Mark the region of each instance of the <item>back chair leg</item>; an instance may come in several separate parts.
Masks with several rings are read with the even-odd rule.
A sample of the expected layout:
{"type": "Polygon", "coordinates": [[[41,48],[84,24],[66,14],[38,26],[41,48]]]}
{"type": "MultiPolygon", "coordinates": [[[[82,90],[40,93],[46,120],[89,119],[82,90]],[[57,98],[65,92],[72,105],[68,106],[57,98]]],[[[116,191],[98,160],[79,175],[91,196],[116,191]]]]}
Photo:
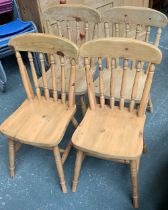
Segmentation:
{"type": "Polygon", "coordinates": [[[15,173],[15,149],[14,140],[8,139],[9,151],[9,172],[11,177],[14,177],[15,173]]]}
{"type": "Polygon", "coordinates": [[[70,141],[67,146],[63,153],[62,158],[62,163],[63,165],[66,160],[69,154],[72,147],[72,142],[70,141]]]}
{"type": "Polygon", "coordinates": [[[84,116],[87,110],[85,99],[85,95],[81,95],[80,97],[80,101],[83,115],[84,116]]]}
{"type": "Polygon", "coordinates": [[[16,142],[15,148],[15,152],[17,152],[21,149],[22,145],[20,142],[16,142]]]}
{"type": "Polygon", "coordinates": [[[153,111],[153,106],[151,98],[151,96],[149,96],[148,106],[150,113],[153,113],[154,109],[153,111]]]}
{"type": "Polygon", "coordinates": [[[135,69],[136,63],[135,59],[134,61],[133,59],[131,65],[131,70],[135,69]]]}
{"type": "Polygon", "coordinates": [[[56,147],[53,148],[53,151],[54,155],[57,168],[59,179],[60,177],[60,184],[63,192],[66,193],[67,191],[65,180],[64,178],[64,174],[62,162],[59,149],[57,145],[56,147]]]}
{"type": "Polygon", "coordinates": [[[72,123],[75,129],[76,128],[78,127],[78,123],[76,119],[75,118],[74,116],[71,120],[72,123]]]}
{"type": "Polygon", "coordinates": [[[137,169],[137,160],[132,160],[130,161],[131,175],[132,182],[133,192],[133,204],[134,208],[138,208],[138,184],[137,169]]]}
{"type": "Polygon", "coordinates": [[[82,151],[78,150],[76,156],[75,166],[74,171],[74,178],[72,184],[72,192],[76,192],[77,184],[78,184],[78,180],[81,168],[82,163],[84,159],[84,153],[82,151]]]}
{"type": "Polygon", "coordinates": [[[147,147],[145,143],[143,143],[143,153],[147,153],[147,147]]]}

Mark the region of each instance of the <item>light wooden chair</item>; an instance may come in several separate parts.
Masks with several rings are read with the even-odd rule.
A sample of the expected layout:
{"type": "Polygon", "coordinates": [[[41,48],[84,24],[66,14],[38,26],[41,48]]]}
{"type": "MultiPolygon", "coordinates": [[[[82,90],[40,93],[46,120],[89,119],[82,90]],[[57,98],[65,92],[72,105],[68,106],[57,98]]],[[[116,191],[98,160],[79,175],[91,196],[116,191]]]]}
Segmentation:
{"type": "MultiPolygon", "coordinates": [[[[101,19],[100,14],[97,10],[83,5],[57,5],[53,4],[46,9],[43,14],[43,20],[46,32],[47,33],[56,35],[67,38],[75,43],[79,46],[86,41],[93,39],[97,36],[97,26],[101,19]]],[[[87,88],[85,74],[83,68],[83,61],[79,57],[78,64],[78,69],[76,77],[76,88],[75,92],[77,96],[80,96],[81,106],[83,114],[86,112],[85,95],[87,88]]],[[[50,90],[52,86],[52,84],[50,69],[47,72],[47,79],[50,90]]],[[[66,93],[68,92],[69,76],[69,71],[67,71],[65,83],[65,89],[66,93]]],[[[61,76],[61,71],[59,71],[57,75],[58,86],[58,90],[61,90],[60,80],[61,76]]],[[[96,64],[92,63],[92,74],[94,74],[96,69],[95,65],[96,64]]],[[[39,79],[40,87],[42,86],[42,78],[39,79]]]]}
{"type": "Polygon", "coordinates": [[[51,35],[37,34],[27,34],[18,36],[12,39],[9,44],[15,51],[23,83],[27,97],[20,107],[0,125],[0,130],[3,135],[7,136],[9,145],[9,166],[10,174],[13,178],[14,174],[15,164],[14,165],[15,157],[15,143],[17,151],[19,148],[19,144],[16,144],[17,142],[53,150],[61,186],[63,192],[67,192],[64,177],[63,164],[67,157],[67,155],[71,146],[71,141],[68,145],[63,154],[61,159],[59,145],[63,137],[67,127],[74,115],[76,110],[75,101],[75,85],[76,63],[78,55],[78,47],[67,39],[62,38],[51,35]],[[57,71],[55,67],[55,54],[60,56],[62,63],[62,70],[64,73],[64,60],[69,58],[71,65],[69,87],[68,96],[68,100],[66,99],[65,88],[64,89],[65,79],[63,75],[61,79],[62,84],[61,89],[61,99],[58,100],[56,75],[57,71]],[[42,73],[44,92],[44,96],[40,90],[32,55],[33,52],[38,52],[40,60],[42,73]],[[44,52],[51,58],[52,97],[49,92],[44,62],[44,52]],[[33,87],[30,81],[26,67],[22,59],[21,53],[22,51],[27,52],[30,64],[33,81],[33,87]]]}
{"type": "Polygon", "coordinates": [[[75,193],[82,162],[85,155],[95,156],[95,157],[117,161],[130,164],[133,189],[133,199],[134,207],[138,208],[138,182],[137,175],[144,142],[143,133],[145,122],[145,111],[148,101],[153,75],[154,75],[155,65],[160,63],[162,58],[161,51],[156,47],[150,44],[137,40],[126,38],[106,38],[102,39],[99,39],[85,43],[80,49],[80,56],[85,57],[85,67],[88,89],[88,93],[90,106],[85,115],[83,120],[74,133],[72,137],[72,142],[77,151],[72,189],[75,193]],[[112,58],[112,64],[110,80],[110,86],[109,90],[110,94],[110,105],[106,105],[104,91],[105,83],[103,77],[104,76],[103,72],[102,61],[103,57],[112,58]],[[127,74],[128,62],[133,59],[137,60],[136,73],[134,79],[129,107],[126,107],[125,100],[126,87],[129,85],[129,74],[127,74]],[[91,72],[90,69],[90,60],[93,56],[98,58],[99,72],[99,77],[100,103],[96,102],[95,90],[91,72]],[[150,64],[143,90],[140,102],[140,105],[138,109],[135,108],[135,99],[138,93],[138,86],[140,81],[140,77],[142,69],[142,64],[147,60],[150,64]],[[119,105],[117,105],[115,95],[115,89],[118,85],[115,79],[116,62],[115,58],[122,58],[123,62],[123,70],[119,105]]]}
{"type": "MultiPolygon", "coordinates": [[[[104,37],[133,37],[136,39],[140,39],[146,42],[152,41],[151,36],[152,29],[154,34],[153,40],[153,44],[158,47],[159,41],[161,36],[162,28],[167,25],[167,17],[162,13],[158,11],[152,9],[141,7],[125,6],[117,7],[111,8],[105,11],[102,15],[102,21],[104,24],[104,37]],[[155,27],[155,32],[153,31],[155,27]]],[[[127,70],[127,72],[129,75],[129,84],[126,89],[125,98],[129,101],[131,98],[131,91],[134,79],[135,73],[135,62],[134,60],[127,70]]],[[[139,89],[138,94],[136,98],[136,103],[139,104],[142,95],[144,83],[146,79],[147,74],[148,64],[143,66],[144,71],[141,71],[140,76],[140,82],[138,88],[139,89]]],[[[122,69],[118,61],[116,62],[117,67],[115,75],[115,80],[117,81],[118,85],[115,92],[115,96],[119,101],[120,95],[120,89],[122,74],[122,69]]],[[[109,88],[110,86],[108,82],[105,82],[105,99],[109,99],[110,97],[109,92],[110,94],[109,88]]],[[[99,97],[98,78],[95,82],[95,92],[99,97]]],[[[110,76],[110,71],[104,71],[104,80],[108,80],[110,76]]],[[[107,58],[106,66],[107,70],[111,68],[111,61],[107,58]]],[[[153,106],[150,97],[149,99],[149,108],[150,112],[153,112],[153,106]]]]}

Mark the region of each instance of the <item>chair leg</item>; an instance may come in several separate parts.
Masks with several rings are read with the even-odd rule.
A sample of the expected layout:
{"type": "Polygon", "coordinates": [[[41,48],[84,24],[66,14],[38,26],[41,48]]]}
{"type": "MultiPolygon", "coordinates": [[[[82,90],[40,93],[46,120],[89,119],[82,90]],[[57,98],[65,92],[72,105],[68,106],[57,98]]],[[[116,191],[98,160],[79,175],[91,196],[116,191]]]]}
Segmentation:
{"type": "Polygon", "coordinates": [[[143,143],[143,153],[147,153],[147,147],[145,143],[143,143]]]}
{"type": "Polygon", "coordinates": [[[11,177],[14,177],[15,173],[15,153],[14,140],[8,139],[9,151],[9,172],[11,177]]]}
{"type": "Polygon", "coordinates": [[[137,169],[137,160],[132,160],[130,161],[131,175],[132,182],[133,192],[133,204],[134,208],[138,208],[138,184],[137,169]]]}
{"type": "Polygon", "coordinates": [[[72,142],[70,141],[67,146],[63,153],[62,158],[62,164],[64,164],[69,154],[72,147],[72,142]]]}
{"type": "Polygon", "coordinates": [[[74,116],[71,120],[72,123],[75,129],[76,128],[78,127],[78,123],[76,119],[75,118],[74,116]]]}
{"type": "Polygon", "coordinates": [[[63,192],[66,193],[67,191],[66,185],[64,177],[64,174],[62,162],[59,149],[57,145],[56,147],[53,148],[53,151],[54,155],[57,168],[58,175],[60,179],[60,184],[63,192]]]}
{"type": "Polygon", "coordinates": [[[134,60],[132,60],[131,66],[131,70],[135,69],[136,61],[134,60]]]}
{"type": "Polygon", "coordinates": [[[16,142],[15,148],[15,152],[17,152],[21,149],[22,145],[20,142],[16,142]]]}
{"type": "Polygon", "coordinates": [[[6,74],[2,65],[1,59],[0,61],[0,91],[5,92],[6,88],[7,80],[6,74]]]}
{"type": "Polygon", "coordinates": [[[151,96],[149,96],[148,104],[148,108],[151,114],[152,112],[153,114],[154,109],[153,111],[153,106],[151,98],[151,96]]]}
{"type": "Polygon", "coordinates": [[[76,192],[77,184],[78,184],[78,180],[81,168],[82,163],[84,159],[84,153],[82,151],[78,150],[76,156],[75,166],[74,171],[74,176],[72,184],[72,192],[76,192]]]}
{"type": "Polygon", "coordinates": [[[137,161],[137,175],[139,171],[140,162],[141,158],[138,158],[137,161]]]}
{"type": "Polygon", "coordinates": [[[153,0],[150,0],[149,3],[149,8],[153,8],[153,0]]]}
{"type": "Polygon", "coordinates": [[[85,95],[81,95],[80,98],[81,105],[83,116],[84,116],[87,110],[85,99],[85,95]]]}

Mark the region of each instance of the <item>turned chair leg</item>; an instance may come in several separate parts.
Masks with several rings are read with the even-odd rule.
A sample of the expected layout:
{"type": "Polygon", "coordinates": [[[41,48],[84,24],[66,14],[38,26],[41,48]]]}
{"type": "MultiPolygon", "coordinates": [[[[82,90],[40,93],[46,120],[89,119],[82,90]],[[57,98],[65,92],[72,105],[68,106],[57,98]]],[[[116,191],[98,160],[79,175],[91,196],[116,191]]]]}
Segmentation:
{"type": "Polygon", "coordinates": [[[137,160],[132,160],[130,161],[131,175],[132,182],[133,194],[133,204],[134,208],[138,208],[138,183],[137,168],[137,160]]]}
{"type": "Polygon", "coordinates": [[[15,173],[15,149],[14,140],[8,139],[9,151],[9,172],[11,177],[14,177],[15,173]]]}
{"type": "Polygon", "coordinates": [[[81,95],[80,97],[80,101],[83,115],[84,116],[87,110],[85,99],[85,95],[81,95]]]}
{"type": "Polygon", "coordinates": [[[81,168],[82,163],[84,159],[84,153],[82,151],[78,150],[76,156],[75,166],[74,171],[74,176],[72,184],[72,192],[76,192],[77,184],[78,184],[78,180],[81,168]]]}
{"type": "Polygon", "coordinates": [[[62,164],[64,164],[69,154],[72,147],[72,142],[70,141],[67,146],[63,153],[62,158],[62,164]]]}
{"type": "Polygon", "coordinates": [[[137,161],[137,173],[138,175],[140,164],[140,162],[141,158],[138,158],[137,161]]]}
{"type": "Polygon", "coordinates": [[[152,112],[153,114],[154,109],[153,111],[153,106],[151,98],[151,96],[149,96],[148,104],[148,108],[151,114],[152,112]]]}
{"type": "Polygon", "coordinates": [[[59,149],[57,145],[56,147],[53,148],[53,151],[54,155],[57,168],[58,175],[60,179],[60,184],[63,192],[66,193],[67,191],[66,185],[64,177],[64,174],[62,162],[59,149]]]}

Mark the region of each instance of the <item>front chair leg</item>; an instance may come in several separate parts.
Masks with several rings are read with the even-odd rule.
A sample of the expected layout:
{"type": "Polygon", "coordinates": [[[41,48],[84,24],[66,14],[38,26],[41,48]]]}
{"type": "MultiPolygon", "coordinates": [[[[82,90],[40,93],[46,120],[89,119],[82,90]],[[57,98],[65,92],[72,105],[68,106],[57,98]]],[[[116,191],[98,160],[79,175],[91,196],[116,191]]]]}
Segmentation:
{"type": "Polygon", "coordinates": [[[140,164],[141,158],[138,158],[137,161],[137,173],[138,175],[140,164]]]}
{"type": "Polygon", "coordinates": [[[67,191],[66,185],[64,177],[64,174],[62,162],[59,149],[57,145],[56,147],[53,148],[53,151],[54,155],[57,168],[58,175],[60,179],[60,184],[63,192],[66,193],[67,191]]]}
{"type": "Polygon", "coordinates": [[[15,173],[15,149],[14,140],[8,139],[9,151],[9,172],[11,177],[14,177],[15,173]]]}
{"type": "Polygon", "coordinates": [[[130,161],[131,175],[132,182],[133,192],[133,204],[134,208],[138,208],[138,184],[137,169],[137,160],[132,160],[130,161]]]}
{"type": "Polygon", "coordinates": [[[72,192],[76,192],[77,184],[78,184],[78,180],[81,168],[82,163],[84,159],[84,153],[82,151],[78,150],[76,156],[75,166],[74,171],[74,178],[72,184],[72,192]]]}

